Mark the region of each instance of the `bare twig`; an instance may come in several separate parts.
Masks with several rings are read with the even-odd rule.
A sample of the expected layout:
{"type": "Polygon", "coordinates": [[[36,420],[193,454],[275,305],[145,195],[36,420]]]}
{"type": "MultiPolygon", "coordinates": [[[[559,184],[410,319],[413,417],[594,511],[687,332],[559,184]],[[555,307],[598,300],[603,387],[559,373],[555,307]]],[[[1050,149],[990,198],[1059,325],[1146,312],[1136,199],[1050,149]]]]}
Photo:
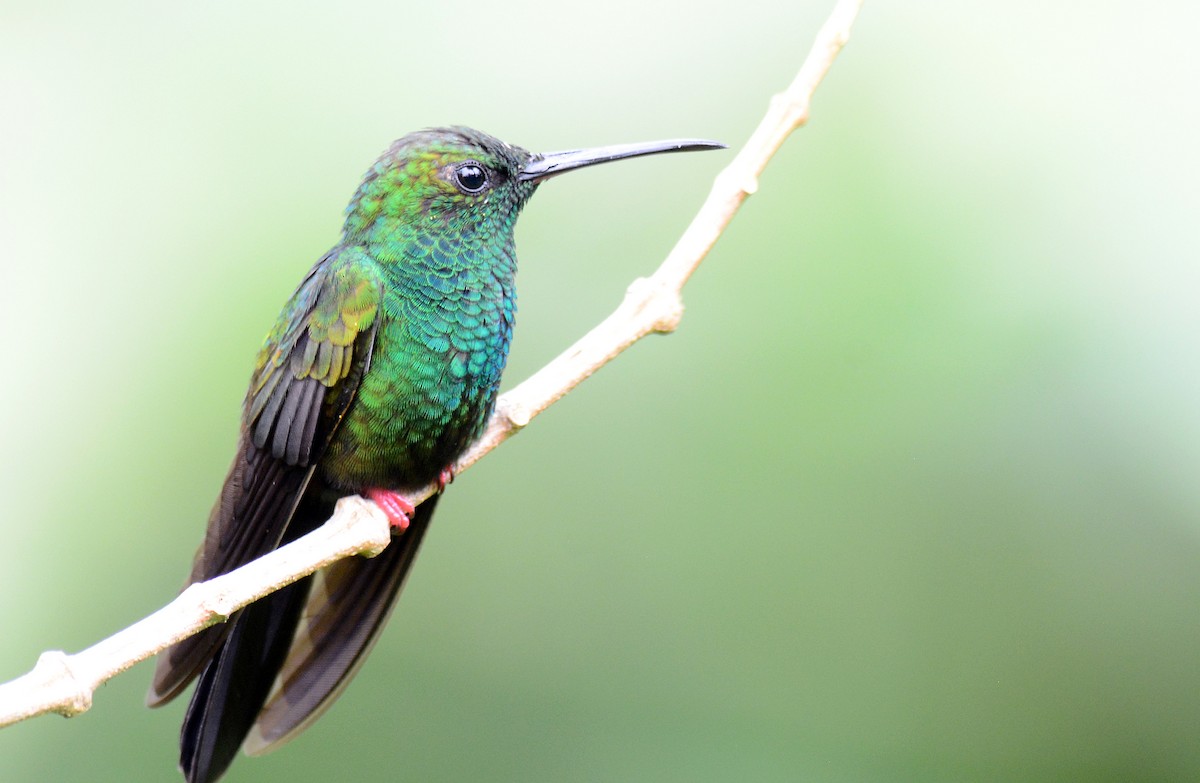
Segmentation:
{"type": "MultiPolygon", "coordinates": [[[[731,164],[717,176],[710,194],[693,221],[654,275],[634,281],[617,310],[552,362],[500,398],[485,433],[455,465],[455,473],[464,471],[600,368],[647,334],[673,332],[683,313],[681,290],[748,195],[755,193],[759,175],[788,135],[807,121],[812,96],[846,41],[863,0],[839,0],[793,83],[772,99],[765,117],[731,164]]],[[[332,518],[319,529],[243,567],[209,581],[190,586],[166,607],[98,644],[70,656],[58,650],[43,653],[33,671],[0,687],[0,727],[51,711],[68,716],[88,710],[96,687],[134,664],[226,617],[245,605],[347,556],[377,554],[390,542],[389,524],[375,505],[356,496],[340,500],[332,518]]],[[[437,487],[432,484],[408,498],[415,504],[431,496],[437,487]]]]}
{"type": "Polygon", "coordinates": [[[347,556],[377,554],[390,543],[390,527],[385,515],[372,503],[355,496],[340,499],[330,520],[311,533],[239,569],[210,580],[188,586],[172,603],[120,632],[74,655],[52,650],[42,654],[32,672],[0,686],[0,727],[50,711],[69,717],[88,710],[96,687],[134,664],[217,622],[222,622],[241,607],[347,556]]]}

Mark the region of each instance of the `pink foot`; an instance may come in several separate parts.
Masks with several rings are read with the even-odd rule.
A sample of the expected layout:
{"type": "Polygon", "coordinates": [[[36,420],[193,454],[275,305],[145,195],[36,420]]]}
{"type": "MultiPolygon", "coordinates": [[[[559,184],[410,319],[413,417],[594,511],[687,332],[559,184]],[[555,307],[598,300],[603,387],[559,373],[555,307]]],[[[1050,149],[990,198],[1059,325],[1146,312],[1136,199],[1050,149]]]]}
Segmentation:
{"type": "Polygon", "coordinates": [[[410,517],[415,511],[414,506],[403,496],[390,490],[376,489],[368,489],[365,494],[368,498],[378,505],[385,514],[394,533],[403,533],[410,524],[410,517]]]}
{"type": "Polygon", "coordinates": [[[438,488],[438,494],[442,493],[447,485],[453,482],[455,475],[452,466],[448,466],[439,473],[437,480],[438,488]]]}

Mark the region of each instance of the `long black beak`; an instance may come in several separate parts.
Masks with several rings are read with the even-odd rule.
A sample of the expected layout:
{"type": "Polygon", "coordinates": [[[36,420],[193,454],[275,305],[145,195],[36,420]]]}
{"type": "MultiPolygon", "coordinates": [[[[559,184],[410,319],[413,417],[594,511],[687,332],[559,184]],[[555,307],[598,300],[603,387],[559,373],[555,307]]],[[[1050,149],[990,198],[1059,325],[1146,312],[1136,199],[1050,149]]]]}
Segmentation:
{"type": "Polygon", "coordinates": [[[541,181],[565,172],[593,165],[622,159],[662,153],[719,149],[723,149],[727,145],[714,141],[687,139],[677,139],[651,142],[615,145],[579,150],[560,151],[535,155],[522,169],[518,176],[519,181],[541,181]]]}

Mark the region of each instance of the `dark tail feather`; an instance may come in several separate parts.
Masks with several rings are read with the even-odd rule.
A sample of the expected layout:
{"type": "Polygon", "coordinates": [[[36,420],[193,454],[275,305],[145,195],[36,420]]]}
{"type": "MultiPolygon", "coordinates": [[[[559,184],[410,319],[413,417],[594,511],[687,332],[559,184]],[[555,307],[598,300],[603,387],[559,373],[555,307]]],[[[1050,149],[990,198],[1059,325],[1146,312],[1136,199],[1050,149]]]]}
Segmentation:
{"type": "Polygon", "coordinates": [[[218,779],[228,768],[267,697],[274,675],[284,660],[306,598],[311,577],[293,584],[243,609],[237,617],[218,654],[201,673],[187,710],[181,732],[180,766],[188,783],[210,783],[218,779]]]}
{"type": "MultiPolygon", "coordinates": [[[[436,496],[419,506],[407,531],[373,559],[350,558],[249,605],[228,623],[232,626],[219,652],[200,675],[182,726],[180,767],[189,783],[213,783],[224,773],[244,742],[247,753],[265,753],[301,732],[340,695],[370,650],[391,611],[436,505],[436,496]]],[[[330,515],[326,505],[303,503],[285,537],[290,541],[330,515]]]]}
{"type": "Polygon", "coordinates": [[[407,530],[375,559],[349,558],[316,575],[296,637],[273,690],[245,744],[245,751],[253,755],[265,754],[302,732],[338,698],[365,660],[390,615],[432,517],[438,496],[434,496],[418,507],[407,530]]]}
{"type": "MultiPolygon", "coordinates": [[[[228,631],[214,655],[201,672],[184,718],[180,741],[180,766],[188,783],[211,783],[219,778],[231,763],[269,693],[271,684],[285,660],[313,578],[308,576],[242,609],[227,623],[228,631]]],[[[320,490],[303,497],[291,518],[280,543],[290,542],[319,526],[332,513],[332,502],[323,499],[320,490]]]]}

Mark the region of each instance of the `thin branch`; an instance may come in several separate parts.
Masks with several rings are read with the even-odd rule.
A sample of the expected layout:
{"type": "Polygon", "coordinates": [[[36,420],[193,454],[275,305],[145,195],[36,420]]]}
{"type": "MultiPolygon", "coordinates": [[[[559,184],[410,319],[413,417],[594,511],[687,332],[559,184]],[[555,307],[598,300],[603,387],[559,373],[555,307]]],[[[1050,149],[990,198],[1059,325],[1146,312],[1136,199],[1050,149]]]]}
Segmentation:
{"type": "MultiPolygon", "coordinates": [[[[765,117],[736,157],[716,178],[712,190],[693,221],[656,272],[631,284],[622,303],[611,315],[544,368],[502,396],[484,434],[456,464],[455,473],[461,473],[638,340],[651,334],[674,331],[683,313],[682,289],[746,198],[757,190],[759,175],[788,135],[807,121],[812,96],[846,42],[863,0],[839,0],[792,84],[772,99],[765,117]]],[[[169,605],[102,642],[73,655],[58,651],[45,652],[30,673],[0,686],[0,727],[48,712],[71,716],[89,709],[95,688],[120,672],[212,624],[226,620],[237,609],[346,556],[378,554],[391,540],[387,520],[375,505],[356,496],[340,500],[332,518],[319,529],[235,571],[187,588],[169,605]]],[[[408,498],[415,504],[431,496],[437,488],[432,484],[408,498]]]]}
{"type": "Polygon", "coordinates": [[[300,539],[278,549],[241,568],[205,582],[190,585],[170,604],[118,633],[72,656],[59,651],[43,652],[32,672],[0,686],[0,727],[50,711],[70,717],[89,709],[95,688],[122,671],[210,625],[223,621],[238,609],[336,561],[354,555],[375,556],[391,542],[390,526],[384,514],[372,503],[356,496],[339,499],[333,516],[325,524],[300,539]]]}

